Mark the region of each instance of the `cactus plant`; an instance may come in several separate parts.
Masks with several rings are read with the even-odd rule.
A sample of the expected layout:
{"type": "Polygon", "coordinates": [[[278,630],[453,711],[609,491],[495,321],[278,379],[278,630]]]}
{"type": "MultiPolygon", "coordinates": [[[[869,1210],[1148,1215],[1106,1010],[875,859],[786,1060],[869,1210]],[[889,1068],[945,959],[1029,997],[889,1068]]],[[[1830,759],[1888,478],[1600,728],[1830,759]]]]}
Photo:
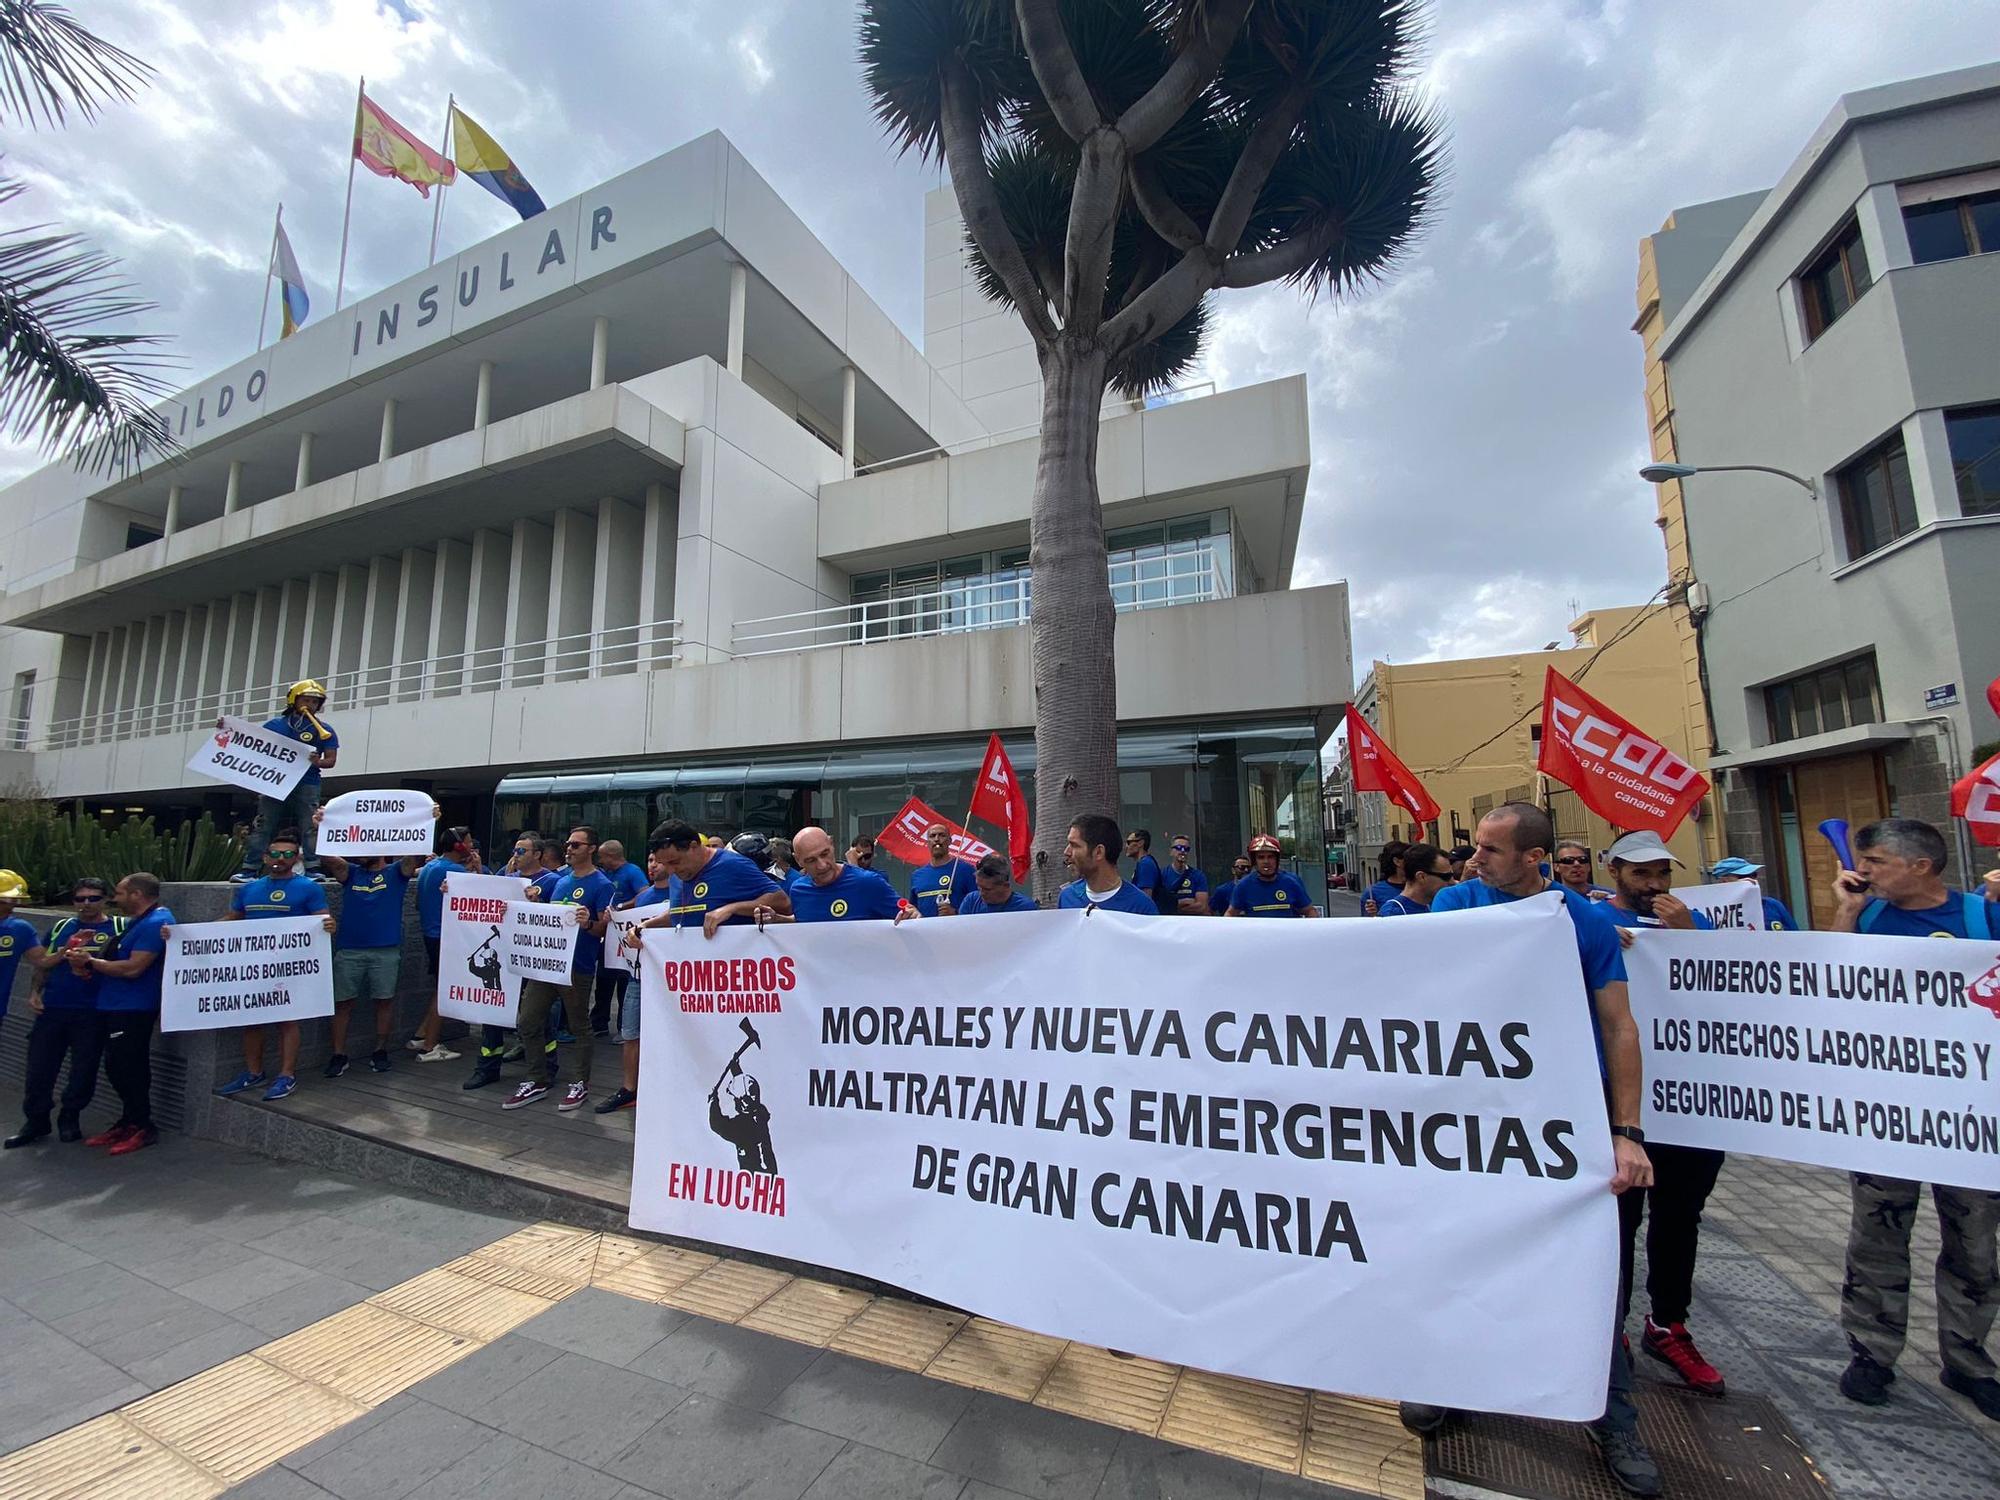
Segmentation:
{"type": "Polygon", "coordinates": [[[58,899],[78,877],[89,874],[115,881],[134,871],[149,870],[164,881],[208,881],[225,879],[240,864],[243,843],[220,832],[207,813],[165,832],[156,827],[153,817],[130,818],[113,828],[93,817],[58,810],[47,802],[30,798],[0,798],[0,866],[20,872],[37,899],[58,899]]]}

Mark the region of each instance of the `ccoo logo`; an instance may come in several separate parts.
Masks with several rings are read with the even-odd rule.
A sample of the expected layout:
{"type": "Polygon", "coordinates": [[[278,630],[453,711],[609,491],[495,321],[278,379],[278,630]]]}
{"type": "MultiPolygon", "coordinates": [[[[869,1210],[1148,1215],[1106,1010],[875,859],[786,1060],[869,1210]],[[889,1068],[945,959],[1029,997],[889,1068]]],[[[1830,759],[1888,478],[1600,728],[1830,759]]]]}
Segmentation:
{"type": "Polygon", "coordinates": [[[1667,791],[1677,793],[1687,788],[1699,774],[1688,762],[1631,727],[1614,724],[1590,710],[1553,695],[1550,701],[1550,712],[1558,734],[1576,751],[1639,777],[1645,778],[1667,791]]]}

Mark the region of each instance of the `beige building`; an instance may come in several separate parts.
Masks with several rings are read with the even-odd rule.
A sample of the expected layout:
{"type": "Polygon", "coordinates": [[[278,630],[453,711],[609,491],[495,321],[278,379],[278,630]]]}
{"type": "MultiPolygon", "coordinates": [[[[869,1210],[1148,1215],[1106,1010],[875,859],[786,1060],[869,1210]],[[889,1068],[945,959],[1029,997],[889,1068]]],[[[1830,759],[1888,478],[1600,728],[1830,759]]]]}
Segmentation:
{"type": "MultiPolygon", "coordinates": [[[[1573,644],[1561,649],[1406,665],[1375,662],[1358,691],[1357,707],[1423,782],[1443,811],[1431,828],[1418,828],[1381,793],[1353,793],[1348,761],[1339,763],[1344,803],[1348,812],[1347,869],[1372,881],[1381,845],[1392,839],[1431,838],[1445,846],[1468,840],[1481,815],[1504,800],[1530,800],[1549,806],[1560,836],[1584,839],[1597,854],[1617,835],[1607,822],[1588,811],[1574,792],[1537,774],[1545,670],[1551,665],[1671,750],[1694,763],[1707,744],[1700,697],[1689,698],[1682,681],[1682,645],[1673,610],[1658,604],[1588,611],[1570,625],[1573,644]]],[[[1702,848],[1711,803],[1705,801],[1668,842],[1688,870],[1682,883],[1696,883],[1710,858],[1702,848]]]]}

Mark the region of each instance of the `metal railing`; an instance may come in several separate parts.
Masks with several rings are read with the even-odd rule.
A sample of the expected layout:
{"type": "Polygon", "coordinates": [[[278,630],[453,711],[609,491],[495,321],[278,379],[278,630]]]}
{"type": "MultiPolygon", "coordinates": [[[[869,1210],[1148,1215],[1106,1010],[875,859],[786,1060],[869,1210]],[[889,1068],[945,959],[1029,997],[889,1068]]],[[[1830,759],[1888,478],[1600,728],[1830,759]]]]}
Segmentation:
{"type": "MultiPolygon", "coordinates": [[[[417,702],[509,688],[588,679],[667,667],[678,660],[679,620],[663,620],[450,653],[406,661],[385,662],[327,674],[317,679],[327,691],[327,713],[401,702],[417,702]]],[[[186,732],[231,714],[261,720],[281,711],[293,677],[271,682],[207,691],[189,698],[135,702],[52,723],[41,740],[12,748],[68,749],[159,734],[186,732]]]]}
{"type": "MultiPolygon", "coordinates": [[[[1015,577],[974,579],[929,591],[736,622],[732,647],[734,656],[746,657],[1005,628],[1026,623],[1032,615],[1032,582],[1025,568],[1015,577]]],[[[1124,559],[1110,564],[1111,593],[1118,613],[1228,598],[1229,591],[1216,554],[1205,551],[1124,559]]]]}

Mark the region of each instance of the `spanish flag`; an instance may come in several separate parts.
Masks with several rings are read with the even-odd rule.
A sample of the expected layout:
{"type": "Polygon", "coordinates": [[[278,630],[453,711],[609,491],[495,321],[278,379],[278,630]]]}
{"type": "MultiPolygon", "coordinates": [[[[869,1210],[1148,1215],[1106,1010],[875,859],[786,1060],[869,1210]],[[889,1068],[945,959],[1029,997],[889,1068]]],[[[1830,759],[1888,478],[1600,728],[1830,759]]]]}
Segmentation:
{"type": "Polygon", "coordinates": [[[428,198],[433,185],[450,185],[457,175],[454,164],[424,144],[363,94],[357,112],[353,151],[355,159],[378,175],[397,179],[413,185],[423,197],[428,198]]]}
{"type": "Polygon", "coordinates": [[[514,208],[524,220],[543,212],[546,206],[536,191],[519,171],[508,154],[472,119],[454,105],[452,128],[453,152],[457,169],[514,208]]]}

